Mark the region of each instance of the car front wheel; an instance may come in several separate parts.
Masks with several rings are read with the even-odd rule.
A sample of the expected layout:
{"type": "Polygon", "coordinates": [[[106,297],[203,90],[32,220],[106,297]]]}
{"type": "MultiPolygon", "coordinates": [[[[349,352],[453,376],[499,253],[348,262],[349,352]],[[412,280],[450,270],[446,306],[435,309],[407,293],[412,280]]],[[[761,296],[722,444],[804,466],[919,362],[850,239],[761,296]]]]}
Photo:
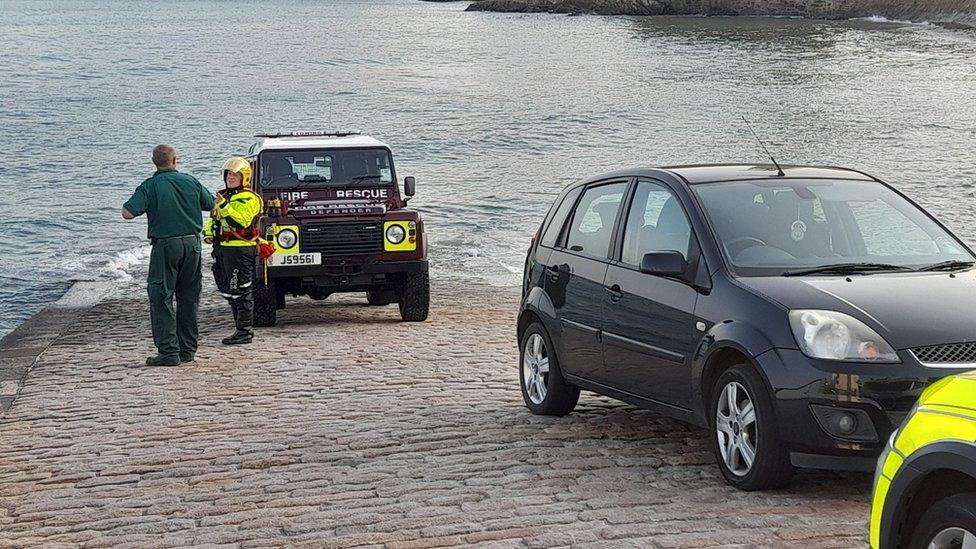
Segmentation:
{"type": "Polygon", "coordinates": [[[580,392],[580,388],[566,381],[563,376],[551,342],[543,326],[538,323],[534,323],[525,330],[520,345],[520,383],[525,404],[533,414],[562,416],[571,412],[576,406],[580,392]]]}
{"type": "Polygon", "coordinates": [[[721,472],[729,484],[739,489],[747,491],[773,489],[788,484],[793,472],[788,453],[778,439],[772,402],[758,373],[749,364],[739,364],[724,372],[715,383],[711,395],[711,425],[713,446],[721,472]]]}
{"type": "Polygon", "coordinates": [[[915,530],[912,542],[909,547],[925,549],[967,549],[976,548],[976,493],[966,493],[950,496],[936,502],[924,513],[915,530]]]}

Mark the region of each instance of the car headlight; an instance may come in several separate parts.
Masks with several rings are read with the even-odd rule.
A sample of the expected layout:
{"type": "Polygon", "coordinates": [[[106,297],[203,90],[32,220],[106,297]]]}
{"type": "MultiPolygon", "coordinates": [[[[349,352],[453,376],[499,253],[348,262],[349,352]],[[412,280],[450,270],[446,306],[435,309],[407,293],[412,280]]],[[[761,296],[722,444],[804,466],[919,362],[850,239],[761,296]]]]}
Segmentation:
{"type": "Polygon", "coordinates": [[[297,235],[293,230],[289,229],[284,229],[279,232],[277,236],[277,241],[280,246],[284,249],[290,249],[296,244],[297,240],[297,235]]]}
{"type": "Polygon", "coordinates": [[[788,313],[791,327],[801,351],[809,357],[829,360],[886,363],[897,363],[901,361],[891,346],[873,330],[862,322],[848,315],[836,311],[816,310],[795,310],[788,313]]]}
{"type": "Polygon", "coordinates": [[[402,226],[398,225],[390,225],[387,229],[386,233],[386,237],[389,242],[393,244],[399,244],[405,240],[406,236],[406,232],[402,226]]]}

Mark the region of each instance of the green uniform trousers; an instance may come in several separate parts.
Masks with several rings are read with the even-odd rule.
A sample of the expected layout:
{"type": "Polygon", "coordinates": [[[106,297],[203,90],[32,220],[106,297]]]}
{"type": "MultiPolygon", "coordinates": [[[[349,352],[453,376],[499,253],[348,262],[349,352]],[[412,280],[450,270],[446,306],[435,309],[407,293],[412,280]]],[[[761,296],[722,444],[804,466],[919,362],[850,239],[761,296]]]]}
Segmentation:
{"type": "Polygon", "coordinates": [[[169,358],[190,355],[196,352],[198,343],[198,330],[197,317],[202,280],[201,267],[201,240],[197,234],[179,237],[153,240],[148,276],[148,291],[153,338],[160,356],[169,358]],[[174,294],[176,301],[175,311],[173,302],[174,294]]]}

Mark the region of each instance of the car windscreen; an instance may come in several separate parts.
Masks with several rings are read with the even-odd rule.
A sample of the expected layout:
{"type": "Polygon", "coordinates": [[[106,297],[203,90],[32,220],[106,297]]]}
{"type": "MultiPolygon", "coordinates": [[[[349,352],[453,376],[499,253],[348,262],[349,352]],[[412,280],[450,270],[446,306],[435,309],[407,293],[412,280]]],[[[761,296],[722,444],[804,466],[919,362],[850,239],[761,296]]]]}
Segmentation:
{"type": "Polygon", "coordinates": [[[946,261],[972,261],[973,257],[960,243],[917,207],[883,184],[873,181],[780,179],[776,180],[721,182],[692,185],[693,190],[704,209],[724,255],[739,276],[768,276],[832,265],[854,263],[876,263],[916,269],[946,261]]]}
{"type": "Polygon", "coordinates": [[[331,150],[277,151],[263,151],[260,156],[260,185],[264,188],[323,187],[357,185],[388,185],[393,183],[393,172],[390,152],[385,149],[336,149],[331,150]]]}

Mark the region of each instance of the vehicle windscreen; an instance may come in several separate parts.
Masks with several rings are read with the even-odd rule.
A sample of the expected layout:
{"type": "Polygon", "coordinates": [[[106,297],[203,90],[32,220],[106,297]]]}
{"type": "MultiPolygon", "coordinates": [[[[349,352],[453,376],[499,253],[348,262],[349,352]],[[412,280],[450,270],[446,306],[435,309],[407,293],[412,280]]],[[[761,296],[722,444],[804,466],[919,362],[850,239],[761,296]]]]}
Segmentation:
{"type": "Polygon", "coordinates": [[[260,184],[263,188],[322,187],[357,185],[387,185],[393,183],[393,174],[391,156],[387,149],[337,149],[332,150],[278,151],[263,151],[260,156],[260,184]]]}
{"type": "Polygon", "coordinates": [[[875,264],[916,269],[952,261],[968,262],[974,259],[960,243],[923,212],[885,185],[876,182],[845,180],[764,180],[697,184],[692,187],[702,206],[727,260],[740,276],[763,276],[780,275],[839,264],[875,264]]]}

